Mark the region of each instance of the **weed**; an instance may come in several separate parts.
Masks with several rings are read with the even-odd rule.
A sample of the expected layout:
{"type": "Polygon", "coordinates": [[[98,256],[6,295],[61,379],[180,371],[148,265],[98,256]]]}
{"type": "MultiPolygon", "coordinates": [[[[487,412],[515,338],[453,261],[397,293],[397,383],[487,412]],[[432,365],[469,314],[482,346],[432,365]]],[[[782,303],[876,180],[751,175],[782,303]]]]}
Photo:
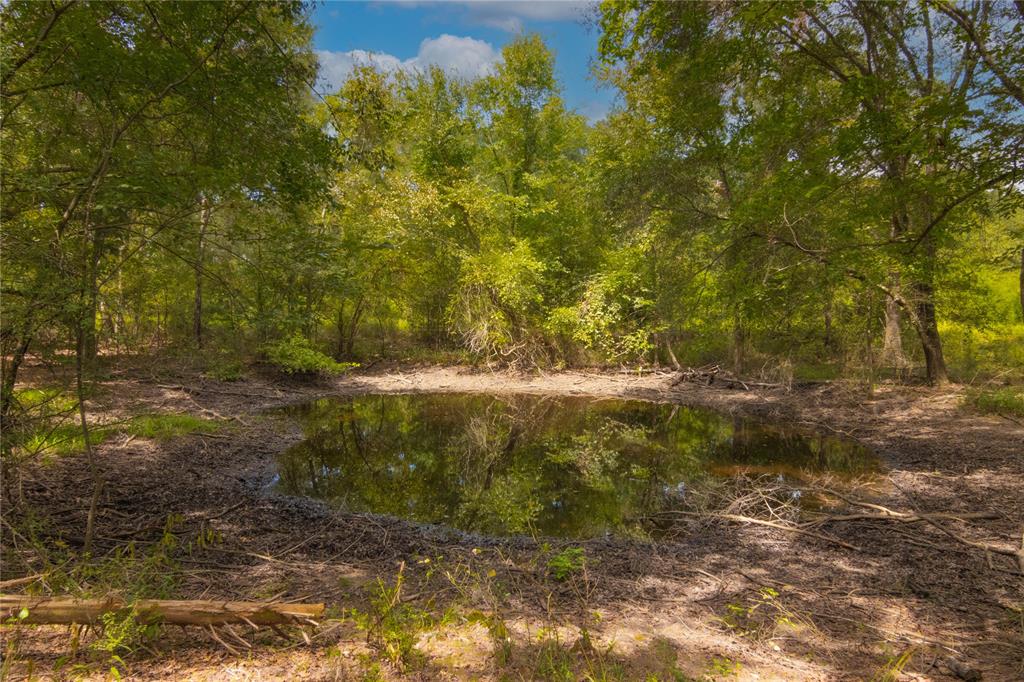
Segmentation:
{"type": "Polygon", "coordinates": [[[779,628],[788,628],[794,630],[810,629],[816,630],[814,623],[807,617],[785,606],[779,598],[779,592],[771,587],[762,587],[757,596],[744,603],[730,603],[726,605],[727,613],[719,619],[730,629],[735,631],[741,636],[747,636],[759,639],[772,637],[779,628]]]}
{"type": "Polygon", "coordinates": [[[872,682],[896,682],[900,679],[903,670],[909,663],[917,652],[917,646],[911,646],[898,655],[890,656],[885,664],[879,672],[872,678],[872,682]]]}
{"type": "Polygon", "coordinates": [[[381,669],[380,662],[372,660],[364,654],[359,657],[360,662],[365,666],[362,676],[362,682],[384,682],[385,678],[381,669]]]}
{"type": "Polygon", "coordinates": [[[19,407],[25,411],[35,410],[48,413],[52,415],[73,412],[77,407],[77,400],[59,387],[47,387],[43,388],[29,388],[19,389],[14,392],[15,399],[19,407]]]}
{"type": "Polygon", "coordinates": [[[121,653],[131,653],[138,648],[141,643],[155,636],[158,630],[157,625],[139,623],[136,617],[138,612],[133,608],[127,608],[121,611],[104,613],[100,619],[100,636],[90,644],[90,649],[97,652],[105,653],[114,658],[121,653]]]}
{"type": "MultiPolygon", "coordinates": [[[[80,425],[69,422],[62,423],[39,423],[35,429],[28,433],[18,449],[20,457],[27,458],[39,455],[46,457],[62,456],[84,451],[85,440],[80,425]]],[[[109,430],[101,428],[92,428],[89,433],[89,443],[94,446],[104,442],[110,435],[109,430]]]]}
{"type": "Polygon", "coordinates": [[[51,586],[61,585],[65,590],[87,596],[99,596],[115,593],[122,595],[126,600],[170,598],[179,587],[178,564],[172,556],[181,544],[174,532],[182,520],[180,516],[171,514],[167,518],[161,539],[147,549],[141,550],[133,543],[119,547],[100,561],[80,561],[70,572],[55,571],[48,581],[51,586]]]}
{"type": "Polygon", "coordinates": [[[738,676],[742,666],[738,661],[725,657],[721,658],[717,657],[713,657],[707,669],[707,675],[715,679],[723,676],[728,677],[738,676]]]}
{"type": "Polygon", "coordinates": [[[423,655],[415,648],[419,632],[433,625],[434,621],[429,613],[401,602],[401,593],[404,580],[404,563],[403,563],[393,586],[388,586],[383,580],[378,579],[376,594],[371,598],[371,610],[368,614],[352,608],[348,614],[360,628],[367,632],[367,643],[376,648],[392,663],[408,668],[417,666],[422,663],[423,655]]]}
{"type": "Polygon", "coordinates": [[[569,547],[559,552],[550,558],[547,565],[552,576],[558,581],[562,581],[579,572],[585,568],[586,560],[584,549],[579,547],[569,547]]]}
{"type": "Polygon", "coordinates": [[[573,658],[568,649],[562,645],[557,631],[552,631],[542,627],[538,633],[538,648],[535,672],[538,678],[555,682],[573,682],[576,678],[573,668],[573,658]]]}

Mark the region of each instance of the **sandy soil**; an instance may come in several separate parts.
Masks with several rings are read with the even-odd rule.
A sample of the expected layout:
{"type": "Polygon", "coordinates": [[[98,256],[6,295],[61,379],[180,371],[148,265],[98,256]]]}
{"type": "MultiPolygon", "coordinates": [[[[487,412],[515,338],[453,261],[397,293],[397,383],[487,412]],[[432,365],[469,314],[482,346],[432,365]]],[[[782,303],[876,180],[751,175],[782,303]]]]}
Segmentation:
{"type": "MultiPolygon", "coordinates": [[[[673,375],[565,372],[524,376],[453,368],[394,369],[360,373],[313,385],[267,377],[222,384],[189,372],[138,368],[111,375],[96,401],[97,419],[112,420],[140,412],[180,412],[228,420],[231,426],[215,434],[195,434],[164,442],[114,439],[98,450],[106,481],[97,533],[104,551],[133,539],[142,546],[160,538],[168,514],[180,514],[179,538],[194,542],[189,554],[181,553],[181,597],[301,599],[366,610],[376,577],[391,582],[403,566],[405,603],[433,613],[455,605],[457,613],[418,637],[426,659],[404,671],[384,661],[378,666],[383,679],[533,679],[553,640],[595,671],[603,665],[611,679],[722,679],[861,680],[893,673],[892,679],[1024,679],[1024,581],[1014,559],[967,543],[1017,551],[1024,531],[1024,426],[1006,419],[973,415],[962,410],[958,390],[882,386],[871,394],[842,383],[794,390],[733,390],[673,381],[673,375]],[[528,539],[489,539],[393,519],[332,511],[317,502],[268,495],[274,455],[302,437],[297,425],[265,410],[323,395],[417,391],[468,391],[613,396],[705,406],[758,418],[783,420],[853,438],[875,449],[889,467],[882,481],[853,490],[850,498],[907,513],[992,512],[996,519],[915,523],[868,520],[831,523],[819,529],[858,550],[817,538],[750,524],[703,520],[671,543],[602,539],[582,543],[588,559],[586,575],[559,583],[549,578],[542,555],[571,543],[528,539]],[[486,627],[464,614],[489,608],[496,593],[512,635],[511,658],[498,669],[486,627]],[[444,573],[484,576],[455,588],[444,573]],[[201,547],[195,541],[203,532],[218,539],[201,547]]],[[[309,645],[261,632],[253,649],[236,657],[198,631],[168,632],[157,642],[158,652],[138,652],[126,661],[132,679],[363,679],[381,654],[349,620],[325,623],[309,645]]],[[[89,488],[81,456],[27,471],[22,489],[31,507],[51,514],[50,542],[80,543],[89,488]]],[[[17,646],[13,680],[33,672],[46,677],[68,649],[67,630],[50,627],[3,634],[17,646]]],[[[844,513],[874,511],[851,506],[844,513]]]]}

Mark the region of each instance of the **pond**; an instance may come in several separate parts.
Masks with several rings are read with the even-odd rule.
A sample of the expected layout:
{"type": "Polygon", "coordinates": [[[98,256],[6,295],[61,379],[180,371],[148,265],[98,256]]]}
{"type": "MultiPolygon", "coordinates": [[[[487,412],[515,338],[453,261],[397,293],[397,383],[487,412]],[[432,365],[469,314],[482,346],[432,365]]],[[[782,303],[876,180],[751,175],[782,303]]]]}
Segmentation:
{"type": "Polygon", "coordinates": [[[726,416],[706,409],[637,401],[527,395],[433,394],[392,394],[326,398],[285,410],[302,423],[307,439],[279,455],[274,488],[283,493],[322,499],[341,509],[377,513],[492,535],[527,535],[584,538],[607,534],[648,538],[657,531],[648,520],[652,514],[683,502],[693,485],[738,473],[778,475],[796,485],[808,474],[826,472],[850,477],[877,471],[880,462],[871,452],[853,442],[726,416]]]}

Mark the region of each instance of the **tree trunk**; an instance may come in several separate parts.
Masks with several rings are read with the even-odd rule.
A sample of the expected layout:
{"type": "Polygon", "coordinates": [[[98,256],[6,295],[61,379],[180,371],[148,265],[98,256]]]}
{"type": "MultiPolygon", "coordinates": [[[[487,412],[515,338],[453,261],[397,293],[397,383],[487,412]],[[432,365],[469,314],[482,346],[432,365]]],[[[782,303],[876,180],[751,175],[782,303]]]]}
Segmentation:
{"type": "Polygon", "coordinates": [[[941,385],[949,383],[949,378],[936,321],[935,308],[932,298],[932,293],[930,285],[919,285],[918,290],[920,295],[928,296],[917,304],[920,323],[919,335],[921,339],[926,362],[926,369],[928,380],[931,384],[941,385]]]}
{"type": "MultiPolygon", "coordinates": [[[[885,326],[883,340],[883,364],[899,369],[905,369],[909,364],[903,349],[901,331],[901,312],[900,305],[893,296],[887,296],[885,303],[885,326]]],[[[907,217],[904,209],[891,217],[890,237],[894,239],[901,238],[906,231],[907,217]]],[[[888,286],[891,291],[896,292],[900,290],[900,274],[896,269],[889,271],[888,286]]],[[[889,174],[893,177],[900,177],[903,173],[898,170],[890,170],[889,174]]],[[[902,161],[891,168],[901,168],[906,163],[902,161]]]]}
{"type": "Polygon", "coordinates": [[[345,345],[346,335],[345,330],[346,326],[345,321],[345,303],[343,300],[339,306],[336,322],[338,337],[336,351],[336,360],[341,361],[345,359],[345,345]]]}
{"type": "Polygon", "coordinates": [[[340,304],[336,324],[338,334],[337,355],[337,360],[351,360],[354,352],[354,344],[357,330],[364,308],[364,299],[361,295],[355,302],[351,316],[346,324],[345,309],[344,301],[340,304]]]}
{"type": "Polygon", "coordinates": [[[91,441],[91,436],[86,413],[86,393],[83,374],[86,320],[79,320],[79,325],[77,333],[75,373],[78,416],[88,467],[93,484],[93,488],[87,515],[84,544],[84,552],[88,554],[91,550],[97,512],[104,481],[99,469],[91,441]]]}
{"type": "Polygon", "coordinates": [[[671,340],[671,336],[666,334],[664,341],[667,354],[675,370],[680,370],[681,366],[673,350],[671,340]]]}
{"type": "Polygon", "coordinates": [[[742,375],[744,363],[744,354],[746,338],[746,332],[741,322],[737,319],[734,323],[733,332],[733,357],[732,362],[734,374],[738,377],[742,375]]]}
{"type": "Polygon", "coordinates": [[[210,218],[210,208],[208,200],[204,195],[201,199],[201,210],[196,260],[194,269],[195,279],[195,290],[193,314],[193,331],[196,347],[201,350],[203,343],[202,333],[203,329],[202,317],[203,301],[203,275],[205,251],[205,238],[210,218]]]}
{"type": "MultiPolygon", "coordinates": [[[[931,236],[922,241],[922,258],[921,279],[913,284],[915,299],[914,304],[916,311],[916,326],[925,356],[927,377],[930,384],[941,385],[950,383],[937,324],[934,289],[935,245],[931,236]]],[[[926,206],[922,218],[926,225],[931,219],[931,210],[926,206]]]]}
{"type": "Polygon", "coordinates": [[[888,290],[889,297],[898,305],[907,316],[921,343],[925,357],[927,377],[930,383],[940,385],[948,383],[949,379],[937,325],[934,301],[934,290],[930,283],[920,282],[914,285],[915,300],[909,301],[898,291],[888,290]]]}
{"type": "Polygon", "coordinates": [[[191,600],[140,600],[129,603],[117,598],[91,600],[75,599],[59,599],[21,595],[2,595],[0,599],[0,613],[6,623],[21,624],[91,624],[99,622],[102,614],[114,612],[134,613],[136,621],[147,623],[161,623],[181,625],[219,625],[235,623],[257,625],[303,623],[320,616],[324,610],[324,604],[301,604],[191,600]],[[22,608],[28,612],[26,618],[18,618],[22,608]]]}
{"type": "MultiPolygon", "coordinates": [[[[908,363],[902,347],[900,305],[891,297],[886,297],[885,306],[885,324],[882,355],[884,364],[897,368],[905,368],[908,363]]],[[[890,288],[898,285],[898,274],[894,272],[890,276],[890,288]]]]}
{"type": "Polygon", "coordinates": [[[87,305],[83,327],[84,340],[82,350],[84,354],[83,361],[87,369],[91,369],[95,364],[98,351],[98,333],[97,329],[99,276],[99,261],[103,245],[104,229],[87,229],[87,233],[92,232],[93,237],[89,245],[90,251],[87,257],[87,271],[86,276],[88,289],[85,293],[87,305]]]}
{"type": "Polygon", "coordinates": [[[1024,247],[1022,247],[1021,252],[1020,286],[1020,300],[1022,316],[1022,321],[1024,321],[1024,247]]]}
{"type": "Polygon", "coordinates": [[[823,342],[823,348],[825,352],[830,354],[834,351],[837,344],[833,334],[832,302],[830,299],[823,310],[823,323],[824,327],[823,342]]]}
{"type": "Polygon", "coordinates": [[[21,337],[9,360],[6,356],[2,360],[2,388],[0,388],[0,428],[6,428],[14,402],[14,390],[19,369],[26,355],[32,340],[31,331],[31,311],[28,311],[23,325],[21,337]]]}
{"type": "Polygon", "coordinates": [[[345,350],[346,354],[346,359],[352,359],[354,354],[354,345],[357,328],[363,312],[363,302],[361,298],[356,306],[349,324],[348,333],[345,350]]]}

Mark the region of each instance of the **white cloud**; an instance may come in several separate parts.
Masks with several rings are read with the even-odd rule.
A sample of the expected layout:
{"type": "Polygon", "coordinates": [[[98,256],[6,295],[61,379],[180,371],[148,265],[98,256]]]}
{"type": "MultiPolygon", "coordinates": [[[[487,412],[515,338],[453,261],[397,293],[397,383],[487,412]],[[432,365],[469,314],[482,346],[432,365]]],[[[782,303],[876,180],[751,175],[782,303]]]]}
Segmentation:
{"type": "Polygon", "coordinates": [[[317,51],[320,64],[319,80],[326,92],[333,92],[348,78],[357,66],[369,65],[386,72],[394,72],[399,70],[421,71],[431,66],[438,66],[450,75],[471,79],[482,77],[492,72],[495,65],[501,58],[500,52],[488,42],[471,38],[443,34],[435,38],[427,38],[422,41],[416,56],[405,60],[386,53],[374,53],[359,49],[341,52],[322,50],[317,51]]]}
{"type": "Polygon", "coordinates": [[[501,57],[500,51],[485,41],[443,34],[437,38],[422,40],[417,57],[410,61],[415,62],[414,66],[420,68],[436,64],[447,72],[466,78],[477,78],[490,74],[501,57]]]}
{"type": "Polygon", "coordinates": [[[468,21],[500,29],[512,33],[522,33],[524,28],[524,21],[574,21],[583,19],[589,9],[596,4],[592,1],[558,0],[511,1],[507,0],[475,0],[471,2],[459,2],[466,7],[468,21]]]}
{"type": "Polygon", "coordinates": [[[384,0],[385,3],[412,7],[459,8],[465,11],[464,18],[468,23],[487,26],[513,33],[523,33],[525,21],[575,21],[584,18],[588,11],[596,6],[600,0],[418,0],[384,0]]]}
{"type": "Polygon", "coordinates": [[[377,53],[373,53],[358,49],[345,52],[335,52],[324,50],[318,50],[317,54],[320,65],[319,78],[320,84],[325,92],[334,92],[349,76],[359,65],[371,65],[380,70],[389,72],[399,69],[402,61],[392,55],[377,53]]]}

